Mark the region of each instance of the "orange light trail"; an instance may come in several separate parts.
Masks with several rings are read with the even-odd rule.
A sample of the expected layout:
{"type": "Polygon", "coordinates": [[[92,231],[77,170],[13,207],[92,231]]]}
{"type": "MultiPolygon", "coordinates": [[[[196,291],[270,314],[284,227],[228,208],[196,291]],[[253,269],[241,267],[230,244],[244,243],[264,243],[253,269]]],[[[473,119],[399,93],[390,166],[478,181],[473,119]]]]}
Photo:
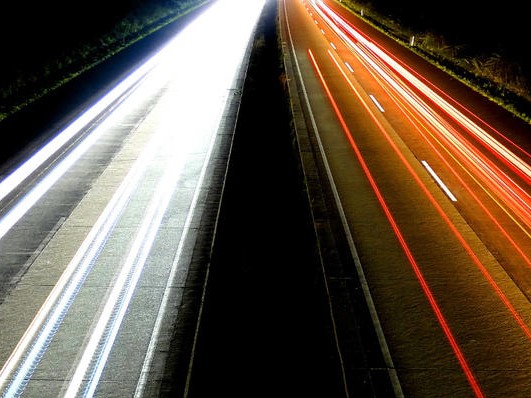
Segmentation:
{"type": "MultiPolygon", "coordinates": [[[[525,226],[521,224],[503,203],[502,203],[470,172],[470,168],[475,168],[475,163],[471,163],[468,157],[463,157],[459,161],[456,156],[460,153],[459,152],[455,155],[447,148],[452,146],[444,145],[443,141],[452,144],[445,138],[447,136],[440,134],[438,129],[429,129],[425,126],[431,124],[426,120],[425,113],[432,114],[430,108],[424,108],[424,113],[417,109],[411,108],[417,112],[418,117],[424,120],[423,122],[417,119],[418,124],[422,125],[427,130],[432,131],[431,136],[446,152],[449,156],[453,158],[462,168],[478,185],[507,215],[527,236],[531,238],[531,234],[525,226]]],[[[408,115],[406,111],[408,108],[405,102],[399,99],[400,93],[394,94],[391,90],[378,75],[369,70],[373,77],[381,83],[381,87],[387,92],[392,100],[396,103],[399,110],[408,118],[430,146],[434,149],[437,154],[450,169],[489,217],[499,228],[515,248],[529,266],[531,266],[531,262],[528,257],[507,233],[507,232],[486,208],[473,191],[464,181],[435,148],[429,139],[421,131],[408,115]]],[[[498,185],[488,184],[492,191],[497,191],[498,185]]],[[[452,130],[450,126],[446,128],[452,130]]],[[[524,216],[524,220],[529,219],[524,216]]]]}
{"type": "Polygon", "coordinates": [[[366,58],[367,62],[372,65],[372,69],[378,71],[380,76],[408,102],[430,125],[434,126],[434,131],[452,148],[461,155],[462,161],[466,163],[468,168],[476,170],[476,172],[483,176],[484,183],[488,185],[490,189],[498,194],[509,206],[524,222],[529,227],[531,227],[531,196],[517,184],[505,173],[500,170],[493,162],[486,158],[483,154],[460,135],[452,126],[420,100],[421,99],[402,83],[395,79],[385,72],[373,60],[366,58]]]}
{"type": "Polygon", "coordinates": [[[383,210],[397,238],[407,257],[422,288],[453,351],[456,356],[465,375],[476,397],[483,397],[484,395],[469,365],[450,328],[432,292],[423,275],[386,202],[359,149],[325,80],[311,50],[308,50],[309,57],[323,86],[329,100],[336,114],[346,136],[383,210]]]}
{"type": "MultiPolygon", "coordinates": [[[[470,118],[475,120],[503,141],[515,150],[521,153],[521,155],[529,161],[531,158],[531,154],[515,142],[511,140],[505,135],[503,134],[490,124],[472,112],[463,105],[449,95],[424,77],[399,60],[395,61],[400,62],[401,66],[406,69],[425,85],[428,86],[440,96],[444,98],[448,102],[452,103],[454,107],[458,108],[470,118]]],[[[475,136],[477,142],[484,146],[488,149],[483,140],[479,139],[475,136]]]]}
{"type": "Polygon", "coordinates": [[[372,119],[414,179],[430,201],[434,207],[456,237],[460,243],[494,290],[528,338],[531,339],[531,331],[509,300],[494,280],[469,244],[452,222],[449,217],[409,163],[389,135],[381,123],[377,118],[359,92],[354,86],[340,66],[329,49],[328,53],[330,57],[372,119]]]}
{"type": "MultiPolygon", "coordinates": [[[[432,137],[460,166],[500,208],[527,236],[531,238],[530,224],[531,220],[530,211],[530,196],[504,173],[459,135],[457,131],[436,114],[403,82],[394,80],[401,88],[393,87],[399,96],[403,97],[405,101],[400,101],[390,90],[384,82],[390,79],[389,72],[374,73],[373,68],[388,69],[386,65],[376,57],[371,60],[363,53],[363,49],[359,47],[358,55],[363,56],[361,60],[373,67],[367,69],[380,83],[397,105],[399,110],[411,121],[406,112],[408,108],[405,102],[413,102],[407,97],[414,98],[414,103],[418,104],[417,113],[426,123],[418,121],[425,129],[429,131],[425,124],[436,126],[433,133],[429,133],[432,137]],[[489,187],[490,191],[471,173],[471,169],[477,169],[485,179],[483,183],[489,187]],[[461,148],[461,161],[454,154],[448,148],[461,148]],[[492,192],[496,192],[498,197],[505,200],[505,204],[495,197],[492,192]],[[513,205],[510,207],[506,206],[507,202],[513,205]],[[523,226],[521,219],[528,226],[523,226]],[[444,146],[443,141],[449,144],[444,146]],[[484,166],[478,169],[478,165],[484,166]],[[441,137],[437,138],[435,134],[441,137]]],[[[448,166],[453,174],[461,183],[495,225],[523,259],[529,268],[531,266],[531,261],[527,255],[516,243],[500,223],[479,199],[470,187],[449,164],[440,153],[414,123],[411,122],[437,154],[442,161],[448,166]]],[[[444,96],[465,112],[489,128],[526,157],[530,157],[530,154],[473,114],[463,106],[448,96],[430,82],[401,62],[401,67],[408,70],[410,74],[414,74],[427,85],[444,96]]],[[[356,31],[359,35],[358,40],[369,41],[361,32],[356,31]]],[[[356,43],[345,41],[346,46],[358,48],[356,43]]],[[[478,139],[473,137],[484,146],[484,141],[478,139]]],[[[331,19],[327,19],[328,23],[332,23],[331,19]]],[[[346,65],[352,73],[350,65],[346,65]]],[[[516,172],[522,177],[522,173],[516,172]]],[[[374,56],[376,54],[369,50],[374,56]]],[[[348,20],[343,22],[348,24],[348,20]]]]}
{"type": "MultiPolygon", "coordinates": [[[[442,97],[448,102],[452,103],[454,107],[458,108],[470,118],[475,120],[489,130],[499,138],[504,141],[515,150],[521,153],[521,155],[529,161],[531,158],[531,154],[526,150],[515,142],[511,140],[505,135],[503,134],[490,124],[472,112],[459,102],[450,96],[426,78],[408,66],[399,59],[393,59],[410,74],[427,86],[441,97],[442,97]]],[[[474,136],[477,140],[477,142],[488,148],[482,140],[474,136]]],[[[353,29],[355,29],[349,21],[345,20],[343,21],[353,29]]],[[[387,53],[389,57],[393,57],[391,54],[387,53]]],[[[385,48],[380,50],[385,51],[385,48]]]]}
{"type": "MultiPolygon", "coordinates": [[[[369,70],[370,73],[380,82],[382,87],[389,95],[392,100],[397,104],[397,108],[405,115],[419,133],[458,180],[490,219],[522,258],[529,268],[531,265],[531,260],[518,244],[514,240],[507,231],[488,209],[469,185],[462,178],[441,153],[427,137],[418,126],[418,124],[428,131],[428,133],[445,151],[482,189],[508,216],[527,236],[531,238],[531,234],[492,194],[489,190],[484,187],[481,183],[469,170],[464,163],[468,163],[459,160],[443,143],[440,138],[437,138],[436,134],[430,131],[423,122],[412,116],[408,115],[413,112],[406,106],[405,102],[399,99],[399,95],[395,95],[381,79],[378,75],[369,70]],[[416,119],[417,123],[412,120],[412,117],[416,119]]],[[[424,119],[422,113],[417,111],[417,116],[424,119]]],[[[349,71],[353,72],[352,68],[345,62],[349,71]]],[[[431,112],[427,108],[425,112],[431,112]]]]}
{"type": "MultiPolygon", "coordinates": [[[[440,116],[427,106],[409,87],[413,86],[442,109],[441,110],[491,152],[529,185],[531,181],[531,169],[528,163],[521,159],[463,114],[437,94],[404,67],[331,10],[321,0],[312,4],[316,10],[328,24],[363,61],[402,96],[426,120],[449,146],[459,153],[462,160],[469,168],[474,170],[481,176],[485,184],[520,218],[527,228],[531,228],[531,197],[525,190],[465,139],[440,116]],[[391,77],[394,73],[398,74],[404,81],[391,77]]],[[[528,234],[519,222],[515,220],[516,224],[528,234]]],[[[525,156],[529,155],[519,148],[525,156]]]]}
{"type": "MultiPolygon", "coordinates": [[[[432,137],[446,152],[451,157],[456,161],[469,176],[479,185],[482,186],[473,175],[468,170],[440,141],[436,136],[429,132],[422,122],[417,119],[413,120],[415,116],[407,112],[405,106],[398,106],[398,108],[411,123],[412,125],[425,140],[438,157],[450,171],[454,177],[458,180],[468,193],[481,208],[487,216],[494,224],[524,261],[528,267],[531,267],[531,260],[528,256],[514,240],[507,231],[500,223],[492,213],[479,198],[472,188],[464,180],[457,171],[443,155],[440,151],[426,135],[418,125],[422,126],[432,137]]],[[[395,96],[390,91],[386,89],[392,100],[398,105],[400,99],[395,96]]],[[[490,195],[486,189],[485,192],[490,195]]],[[[501,207],[503,205],[497,204],[501,207]]],[[[514,220],[516,224],[518,222],[514,220]]]]}
{"type": "MultiPolygon", "coordinates": [[[[347,21],[333,11],[321,0],[312,1],[315,8],[321,15],[329,25],[335,31],[349,43],[353,44],[350,39],[352,38],[362,45],[379,60],[383,62],[395,71],[407,81],[423,93],[447,112],[456,120],[460,121],[464,127],[468,128],[469,132],[477,136],[493,153],[497,152],[504,161],[515,164],[528,179],[531,178],[531,168],[489,135],[482,129],[438,95],[393,57],[381,48],[377,46],[347,21]]],[[[530,154],[522,150],[528,157],[530,154]]]]}

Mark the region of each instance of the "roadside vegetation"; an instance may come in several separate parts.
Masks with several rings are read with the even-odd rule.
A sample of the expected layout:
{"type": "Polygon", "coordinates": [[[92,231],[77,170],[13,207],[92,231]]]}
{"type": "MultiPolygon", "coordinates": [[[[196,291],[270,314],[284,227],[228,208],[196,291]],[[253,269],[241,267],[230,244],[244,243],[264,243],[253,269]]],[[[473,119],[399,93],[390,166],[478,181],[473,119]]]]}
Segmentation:
{"type": "Polygon", "coordinates": [[[66,2],[52,1],[34,10],[3,11],[4,6],[0,5],[0,12],[4,23],[2,27],[2,64],[0,68],[0,121],[91,68],[121,51],[135,42],[206,3],[211,0],[120,0],[116,2],[92,1],[89,6],[74,9],[66,2]]]}
{"type": "MultiPolygon", "coordinates": [[[[0,64],[0,121],[44,95],[119,52],[135,42],[211,0],[94,0],[81,8],[74,8],[68,0],[51,0],[28,6],[26,3],[0,4],[0,48],[2,60],[0,64]]],[[[518,42],[518,37],[504,37],[500,35],[509,25],[484,28],[478,32],[495,31],[489,36],[474,37],[473,30],[463,31],[463,27],[469,25],[474,29],[473,23],[465,19],[455,22],[456,14],[468,15],[460,11],[450,14],[446,10],[453,10],[451,4],[458,4],[460,0],[447,0],[439,10],[432,4],[420,6],[423,2],[414,0],[401,2],[382,0],[337,0],[344,6],[359,15],[374,26],[507,109],[522,119],[531,122],[531,65],[520,62],[528,57],[524,49],[508,52],[504,50],[508,43],[518,42]],[[514,58],[514,52],[521,54],[522,59],[514,58]],[[433,15],[439,13],[440,24],[433,15]]],[[[525,25],[525,14],[513,10],[507,23],[525,25]]]]}
{"type": "MultiPolygon", "coordinates": [[[[477,18],[466,20],[465,16],[456,23],[456,15],[448,14],[445,22],[437,25],[437,18],[443,20],[442,11],[434,8],[433,13],[441,12],[438,16],[416,10],[414,15],[411,10],[389,5],[383,0],[340,0],[341,4],[386,34],[410,48],[423,57],[526,121],[531,123],[531,76],[530,65],[526,65],[524,60],[517,58],[526,52],[525,48],[511,52],[507,49],[519,40],[518,36],[503,36],[504,29],[511,23],[518,24],[520,20],[517,15],[517,9],[507,16],[501,15],[499,25],[493,24],[489,29],[492,34],[481,36],[483,17],[480,10],[477,18]],[[462,25],[467,25],[469,30],[464,33],[462,25]],[[504,23],[502,18],[512,18],[504,23]],[[472,29],[478,31],[471,35],[472,29]]],[[[454,13],[462,12],[459,7],[454,7],[454,13]]],[[[475,15],[473,11],[466,15],[475,15]]],[[[446,9],[452,6],[448,3],[446,9]]]]}

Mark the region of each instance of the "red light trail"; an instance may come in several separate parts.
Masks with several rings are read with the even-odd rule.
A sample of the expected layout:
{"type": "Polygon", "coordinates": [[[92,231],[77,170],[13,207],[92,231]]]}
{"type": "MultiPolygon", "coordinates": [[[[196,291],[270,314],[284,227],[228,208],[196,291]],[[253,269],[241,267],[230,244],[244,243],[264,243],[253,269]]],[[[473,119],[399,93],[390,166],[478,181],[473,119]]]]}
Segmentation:
{"type": "MultiPolygon", "coordinates": [[[[453,106],[391,56],[368,39],[345,20],[336,14],[321,1],[311,3],[330,27],[360,59],[377,80],[387,83],[387,91],[392,89],[411,106],[424,121],[432,127],[432,131],[458,156],[467,170],[473,170],[483,183],[499,200],[493,199],[507,213],[524,232],[531,237],[531,197],[527,190],[531,182],[531,169],[528,163],[511,151],[463,113],[453,106]],[[524,184],[524,188],[470,143],[464,136],[438,113],[427,105],[414,90],[418,92],[437,105],[440,112],[448,117],[470,136],[478,142],[520,178],[524,184]]],[[[526,158],[529,158],[529,153],[506,139],[514,147],[526,158]]],[[[495,131],[496,136],[501,134],[495,131]]]]}
{"type": "MultiPolygon", "coordinates": [[[[445,222],[462,245],[470,257],[480,270],[501,300],[507,308],[529,339],[531,339],[531,331],[522,318],[499,287],[463,236],[455,226],[441,206],[428,189],[394,142],[387,132],[385,128],[379,121],[364,100],[361,95],[351,83],[347,76],[341,68],[339,64],[330,51],[328,53],[334,63],[347,81],[359,100],[363,105],[365,109],[407,169],[445,222]]],[[[354,142],[349,131],[349,141],[354,142]]],[[[319,76],[324,85],[324,79],[321,74],[319,76]]],[[[314,59],[311,59],[315,66],[318,67],[314,59]]],[[[355,152],[359,151],[356,147],[355,152]]],[[[342,124],[344,123],[341,116],[342,124]]]]}
{"type": "MultiPolygon", "coordinates": [[[[327,6],[323,0],[302,0],[306,9],[293,7],[293,19],[297,25],[293,51],[295,58],[307,51],[298,74],[314,95],[306,99],[322,159],[330,166],[329,179],[338,190],[336,201],[345,211],[345,233],[353,240],[378,306],[404,386],[412,392],[424,390],[420,396],[439,396],[433,386],[421,386],[422,370],[432,365],[444,372],[442,363],[459,367],[454,376],[458,387],[482,397],[503,388],[486,375],[489,371],[497,378],[514,363],[523,363],[530,348],[531,327],[529,323],[531,210],[531,160],[525,136],[506,127],[497,130],[498,120],[490,125],[456,100],[467,91],[453,82],[447,86],[456,92],[455,99],[436,86],[439,77],[445,84],[447,78],[391,42],[375,34],[374,41],[364,34],[363,23],[327,6]],[[498,359],[488,358],[492,341],[508,340],[495,351],[500,353],[498,359]],[[424,347],[437,349],[435,358],[426,358],[424,347]],[[385,49],[384,45],[411,62],[410,66],[385,49]],[[434,72],[431,77],[414,71],[414,66],[434,72]],[[424,308],[426,316],[410,312],[412,308],[424,308]],[[398,305],[393,302],[397,295],[405,299],[398,305]],[[416,325],[420,318],[430,326],[416,325]]],[[[515,380],[514,388],[526,389],[515,380]]]]}
{"type": "MultiPolygon", "coordinates": [[[[395,234],[407,257],[432,308],[469,382],[477,398],[478,397],[484,397],[483,393],[454,336],[434,296],[421,271],[389,208],[356,143],[328,86],[312,53],[311,50],[308,50],[309,56],[333,108],[339,120],[345,134],[369,182],[395,234]]],[[[365,107],[369,110],[365,102],[365,107]]]]}

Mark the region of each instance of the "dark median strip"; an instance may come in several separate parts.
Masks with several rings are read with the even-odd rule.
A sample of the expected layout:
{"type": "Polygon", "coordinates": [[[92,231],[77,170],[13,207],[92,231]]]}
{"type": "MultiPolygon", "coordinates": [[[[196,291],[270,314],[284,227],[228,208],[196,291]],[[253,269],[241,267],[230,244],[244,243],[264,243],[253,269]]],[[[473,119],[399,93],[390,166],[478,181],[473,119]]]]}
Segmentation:
{"type": "Polygon", "coordinates": [[[269,1],[266,5],[257,33],[244,91],[221,208],[208,284],[190,381],[189,397],[228,396],[259,397],[344,396],[320,267],[318,260],[306,195],[291,132],[289,107],[281,81],[281,55],[277,45],[276,24],[276,2],[269,1]]]}

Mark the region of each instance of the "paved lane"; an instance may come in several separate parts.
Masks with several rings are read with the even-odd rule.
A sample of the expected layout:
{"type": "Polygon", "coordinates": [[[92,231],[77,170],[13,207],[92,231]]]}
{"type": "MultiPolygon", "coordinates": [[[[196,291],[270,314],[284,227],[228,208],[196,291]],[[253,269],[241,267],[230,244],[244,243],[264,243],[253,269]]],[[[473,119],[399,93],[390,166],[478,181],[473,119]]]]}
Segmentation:
{"type": "Polygon", "coordinates": [[[163,380],[164,363],[173,329],[183,303],[191,256],[200,221],[204,215],[215,216],[216,203],[205,203],[209,191],[219,189],[224,175],[214,174],[226,162],[248,56],[249,42],[263,2],[238,2],[227,0],[213,4],[140,69],[128,88],[118,93],[119,101],[111,100],[83,127],[21,179],[21,183],[6,195],[0,222],[5,229],[2,239],[4,264],[11,265],[4,273],[10,282],[0,309],[1,317],[0,385],[4,396],[155,396],[163,380]],[[227,30],[227,22],[237,13],[242,17],[227,30]],[[26,257],[24,264],[16,263],[26,257]]]}
{"type": "MultiPolygon", "coordinates": [[[[447,144],[438,134],[444,134],[450,143],[466,130],[453,112],[442,111],[433,106],[434,97],[419,93],[425,87],[404,76],[411,72],[447,102],[448,97],[432,87],[428,75],[417,75],[415,69],[422,61],[401,58],[404,49],[397,50],[354,16],[350,25],[321,2],[284,1],[282,5],[286,14],[285,46],[296,58],[300,100],[308,109],[307,124],[317,137],[316,152],[326,159],[338,204],[344,216],[345,230],[354,243],[353,256],[359,258],[359,273],[368,283],[367,300],[374,301],[373,323],[382,330],[380,341],[391,377],[396,373],[395,394],[409,396],[527,396],[530,392],[528,382],[531,357],[530,334],[531,307],[526,289],[530,270],[526,260],[529,256],[529,183],[526,175],[529,169],[526,133],[529,127],[521,126],[520,135],[511,130],[507,138],[517,137],[520,150],[488,129],[487,135],[501,141],[508,152],[502,155],[481,139],[466,137],[458,144],[447,144]],[[485,164],[489,164],[489,179],[483,175],[485,164]],[[506,191],[502,179],[515,189],[506,191]]],[[[450,101],[452,106],[486,130],[488,125],[450,101]]]]}

